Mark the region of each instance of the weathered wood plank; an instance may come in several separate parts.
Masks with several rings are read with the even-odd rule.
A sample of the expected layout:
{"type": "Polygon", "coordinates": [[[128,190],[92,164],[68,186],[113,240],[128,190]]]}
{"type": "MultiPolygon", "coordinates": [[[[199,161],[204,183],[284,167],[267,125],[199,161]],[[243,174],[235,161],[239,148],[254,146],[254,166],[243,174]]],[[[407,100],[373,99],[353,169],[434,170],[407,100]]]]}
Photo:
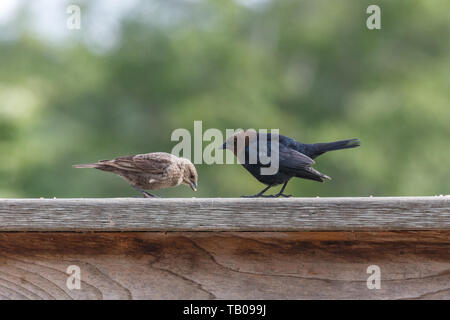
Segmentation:
{"type": "Polygon", "coordinates": [[[431,197],[360,198],[301,198],[279,199],[238,199],[222,198],[200,199],[151,199],[129,198],[107,199],[0,199],[0,231],[222,231],[328,231],[387,230],[450,230],[450,196],[431,197]]]}
{"type": "Polygon", "coordinates": [[[194,232],[80,233],[0,233],[0,299],[327,299],[450,299],[450,231],[429,231],[397,232],[194,232]],[[67,277],[66,270],[69,265],[78,265],[81,271],[81,290],[69,290],[66,285],[67,277]],[[381,271],[381,289],[368,289],[366,283],[368,277],[367,270],[368,265],[378,265],[381,271]]]}

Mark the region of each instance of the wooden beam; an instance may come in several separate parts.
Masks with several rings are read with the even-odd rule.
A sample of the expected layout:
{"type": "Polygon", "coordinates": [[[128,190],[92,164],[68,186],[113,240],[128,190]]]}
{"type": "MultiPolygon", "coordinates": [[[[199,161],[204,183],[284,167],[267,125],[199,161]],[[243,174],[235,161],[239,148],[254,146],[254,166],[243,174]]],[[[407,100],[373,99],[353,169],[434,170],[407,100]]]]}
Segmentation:
{"type": "Polygon", "coordinates": [[[450,299],[450,231],[402,231],[398,232],[193,232],[81,233],[30,233],[12,232],[0,233],[0,299],[450,299]],[[381,289],[369,289],[367,285],[367,268],[374,265],[380,267],[381,289]],[[66,284],[68,277],[67,268],[74,265],[80,268],[81,288],[70,290],[66,284]]]}
{"type": "Polygon", "coordinates": [[[230,198],[150,199],[130,198],[106,199],[0,199],[0,232],[16,231],[35,231],[39,232],[60,231],[116,231],[120,232],[143,231],[315,231],[438,230],[450,230],[450,196],[430,197],[352,198],[300,198],[278,199],[234,199],[230,198]]]}
{"type": "Polygon", "coordinates": [[[284,299],[450,299],[450,196],[410,198],[305,198],[283,199],[0,199],[0,299],[284,299]],[[81,289],[67,288],[68,266],[78,266],[81,272],[81,289]],[[368,266],[378,266],[381,272],[381,289],[368,289],[368,266]]]}

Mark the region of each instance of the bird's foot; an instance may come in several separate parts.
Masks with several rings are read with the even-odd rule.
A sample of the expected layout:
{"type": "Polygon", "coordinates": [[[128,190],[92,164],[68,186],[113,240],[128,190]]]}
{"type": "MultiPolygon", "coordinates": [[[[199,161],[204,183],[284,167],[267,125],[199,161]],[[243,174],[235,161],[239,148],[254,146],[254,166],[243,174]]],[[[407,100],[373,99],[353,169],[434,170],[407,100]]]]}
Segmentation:
{"type": "Polygon", "coordinates": [[[144,198],[160,198],[159,196],[151,194],[145,191],[142,191],[142,193],[144,196],[144,198]]]}
{"type": "Polygon", "coordinates": [[[274,195],[277,197],[281,197],[279,196],[287,198],[292,197],[292,195],[289,195],[281,193],[281,194],[274,195]]]}
{"type": "Polygon", "coordinates": [[[258,195],[244,195],[240,197],[243,198],[254,198],[265,197],[269,197],[265,195],[261,195],[257,194],[258,195]]]}
{"type": "Polygon", "coordinates": [[[256,198],[261,197],[266,198],[271,196],[265,195],[264,194],[268,189],[272,187],[270,184],[269,186],[268,186],[264,189],[258,193],[254,195],[249,196],[245,195],[240,197],[247,198],[256,198]]]}
{"type": "Polygon", "coordinates": [[[251,196],[245,195],[241,196],[241,198],[271,198],[275,196],[273,195],[263,195],[258,194],[254,195],[249,195],[251,196]]]}
{"type": "Polygon", "coordinates": [[[282,194],[284,193],[279,193],[277,194],[264,196],[267,197],[274,198],[283,197],[287,198],[292,197],[292,195],[282,194]]]}
{"type": "Polygon", "coordinates": [[[144,196],[144,198],[160,198],[159,196],[155,195],[152,194],[138,187],[132,185],[133,188],[144,196]]]}

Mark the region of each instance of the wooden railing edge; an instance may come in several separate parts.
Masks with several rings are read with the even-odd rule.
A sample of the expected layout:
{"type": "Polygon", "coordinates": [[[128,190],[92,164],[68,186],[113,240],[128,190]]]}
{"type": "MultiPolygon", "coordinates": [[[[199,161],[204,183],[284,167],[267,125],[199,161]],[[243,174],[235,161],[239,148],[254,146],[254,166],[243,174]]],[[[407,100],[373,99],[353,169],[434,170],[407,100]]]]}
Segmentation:
{"type": "Polygon", "coordinates": [[[165,231],[251,231],[255,232],[274,231],[347,231],[438,230],[450,230],[450,195],[429,197],[308,198],[268,199],[217,198],[177,198],[155,199],[128,198],[38,199],[0,199],[0,232],[21,231],[55,232],[62,231],[98,231],[102,232],[165,231]]]}

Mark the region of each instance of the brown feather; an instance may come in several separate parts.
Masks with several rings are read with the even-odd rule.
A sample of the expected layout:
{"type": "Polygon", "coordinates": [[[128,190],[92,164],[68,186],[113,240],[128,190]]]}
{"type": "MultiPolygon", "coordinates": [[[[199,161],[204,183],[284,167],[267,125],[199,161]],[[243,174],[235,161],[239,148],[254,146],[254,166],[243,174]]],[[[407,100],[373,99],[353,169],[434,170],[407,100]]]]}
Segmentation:
{"type": "Polygon", "coordinates": [[[112,172],[120,176],[133,186],[140,189],[151,190],[155,190],[175,186],[182,184],[193,185],[197,185],[198,176],[195,167],[188,159],[176,157],[174,155],[162,152],[157,152],[153,153],[141,154],[130,156],[120,157],[110,160],[102,160],[97,163],[93,164],[74,165],[75,168],[95,168],[104,171],[112,172]]]}

